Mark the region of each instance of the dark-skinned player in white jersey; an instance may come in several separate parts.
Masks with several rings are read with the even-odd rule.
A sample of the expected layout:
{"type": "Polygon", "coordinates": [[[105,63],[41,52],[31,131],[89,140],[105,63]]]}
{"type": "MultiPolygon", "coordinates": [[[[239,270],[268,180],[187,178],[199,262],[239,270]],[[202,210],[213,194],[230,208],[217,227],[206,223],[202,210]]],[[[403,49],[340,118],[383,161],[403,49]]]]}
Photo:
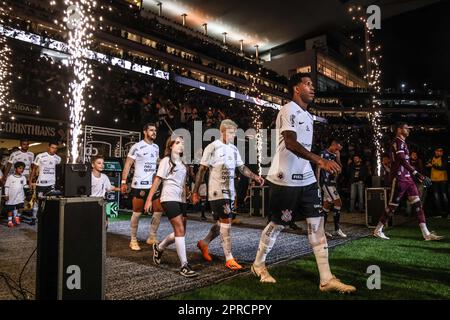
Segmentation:
{"type": "Polygon", "coordinates": [[[312,162],[322,170],[335,174],[341,171],[340,165],[334,161],[327,160],[311,152],[313,133],[313,117],[307,110],[308,105],[314,100],[314,87],[309,74],[300,73],[292,76],[289,82],[289,89],[292,96],[292,101],[282,107],[279,112],[276,119],[277,139],[277,150],[271,164],[270,170],[266,179],[270,187],[270,222],[262,232],[256,258],[252,266],[253,274],[260,278],[260,282],[271,283],[277,282],[269,273],[265,265],[266,256],[272,248],[280,232],[293,221],[299,220],[301,216],[306,217],[308,228],[308,239],[314,253],[320,276],[320,282],[319,289],[325,292],[334,291],[342,293],[350,293],[356,291],[355,287],[343,283],[332,274],[329,266],[327,241],[325,233],[320,191],[313,171],[310,162],[312,162]]]}

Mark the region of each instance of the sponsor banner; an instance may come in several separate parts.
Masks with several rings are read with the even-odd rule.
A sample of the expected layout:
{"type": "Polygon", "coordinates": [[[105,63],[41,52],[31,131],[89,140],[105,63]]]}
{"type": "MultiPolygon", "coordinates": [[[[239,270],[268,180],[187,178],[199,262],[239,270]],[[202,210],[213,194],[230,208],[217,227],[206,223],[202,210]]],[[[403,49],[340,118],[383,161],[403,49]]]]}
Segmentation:
{"type": "Polygon", "coordinates": [[[11,120],[0,123],[0,132],[2,137],[16,139],[26,138],[30,140],[41,141],[54,141],[67,142],[67,124],[63,123],[58,123],[46,122],[41,120],[37,121],[33,121],[22,119],[13,121],[11,120]]]}

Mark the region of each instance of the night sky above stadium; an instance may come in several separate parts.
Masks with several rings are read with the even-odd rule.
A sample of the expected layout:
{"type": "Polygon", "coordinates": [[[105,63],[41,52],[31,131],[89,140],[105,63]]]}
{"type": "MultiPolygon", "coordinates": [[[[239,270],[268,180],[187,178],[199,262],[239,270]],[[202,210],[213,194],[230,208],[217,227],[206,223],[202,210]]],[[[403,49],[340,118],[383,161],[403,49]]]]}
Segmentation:
{"type": "Polygon", "coordinates": [[[383,44],[383,72],[382,85],[386,88],[399,88],[402,82],[406,82],[406,89],[415,89],[422,88],[425,82],[430,89],[450,89],[450,21],[448,15],[450,11],[450,1],[441,2],[382,21],[382,29],[380,33],[380,38],[383,44]]]}

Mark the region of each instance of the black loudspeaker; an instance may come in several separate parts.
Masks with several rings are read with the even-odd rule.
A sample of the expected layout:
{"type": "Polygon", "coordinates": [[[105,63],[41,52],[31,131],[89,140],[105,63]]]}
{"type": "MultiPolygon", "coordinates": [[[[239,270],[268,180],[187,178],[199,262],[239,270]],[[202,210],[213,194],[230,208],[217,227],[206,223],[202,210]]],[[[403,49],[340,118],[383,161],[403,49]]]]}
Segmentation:
{"type": "Polygon", "coordinates": [[[98,198],[81,197],[75,198],[63,198],[50,197],[40,202],[38,214],[36,296],[37,300],[97,300],[104,299],[106,240],[104,199],[98,198]]]}
{"type": "Polygon", "coordinates": [[[250,215],[258,215],[263,217],[267,216],[269,208],[269,186],[255,186],[250,188],[250,215]]]}
{"type": "Polygon", "coordinates": [[[91,168],[90,164],[60,164],[56,166],[56,178],[55,189],[61,191],[62,196],[67,197],[86,196],[90,196],[91,192],[91,168]]]}
{"type": "MultiPolygon", "coordinates": [[[[381,216],[388,204],[389,199],[388,199],[390,191],[389,188],[366,188],[366,222],[367,227],[371,228],[377,225],[381,216]]],[[[392,226],[392,217],[388,221],[388,226],[392,226]]]]}

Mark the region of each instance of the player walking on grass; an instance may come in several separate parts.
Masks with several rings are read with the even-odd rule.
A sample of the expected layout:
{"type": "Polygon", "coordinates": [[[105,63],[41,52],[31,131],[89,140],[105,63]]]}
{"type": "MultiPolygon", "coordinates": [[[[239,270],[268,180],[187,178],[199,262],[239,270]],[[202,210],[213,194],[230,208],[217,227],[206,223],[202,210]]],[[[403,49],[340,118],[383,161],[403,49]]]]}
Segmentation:
{"type": "Polygon", "coordinates": [[[211,241],[220,235],[225,256],[226,262],[225,266],[232,270],[239,270],[243,268],[232,255],[231,234],[232,209],[236,194],[234,186],[235,172],[236,167],[245,176],[255,181],[261,185],[264,185],[264,179],[253,173],[244,165],[239,152],[233,142],[236,135],[237,124],[231,120],[227,119],[221,122],[220,129],[221,137],[208,145],[205,149],[200,164],[200,168],[197,174],[194,188],[192,196],[192,201],[195,206],[200,200],[199,193],[199,188],[203,181],[206,171],[210,169],[208,185],[208,198],[214,218],[216,222],[211,228],[207,236],[202,240],[198,241],[197,245],[206,261],[212,260],[208,250],[208,246],[211,241]]]}
{"type": "Polygon", "coordinates": [[[426,224],[425,216],[417,187],[412,177],[417,179],[427,187],[431,186],[431,181],[428,177],[424,176],[415,170],[410,163],[409,150],[405,140],[409,135],[410,127],[405,123],[401,122],[396,125],[396,135],[395,139],[391,145],[390,155],[391,159],[391,191],[388,205],[382,215],[377,226],[374,231],[373,236],[386,240],[390,240],[383,232],[383,228],[389,217],[393,215],[403,197],[407,196],[410,203],[413,209],[416,213],[419,224],[424,240],[429,241],[436,241],[444,238],[429,231],[426,224]]]}
{"type": "Polygon", "coordinates": [[[290,77],[289,88],[292,95],[292,101],[282,107],[277,116],[276,122],[277,136],[277,149],[267,177],[270,185],[270,222],[262,232],[256,258],[252,266],[252,273],[259,277],[261,282],[275,283],[277,281],[270,275],[265,265],[266,258],[283,228],[291,222],[299,219],[300,214],[306,217],[308,229],[308,238],[316,259],[320,277],[320,283],[319,287],[321,291],[335,291],[343,293],[348,293],[356,291],[355,287],[343,283],[332,274],[329,266],[327,241],[324,230],[324,219],[322,211],[321,196],[310,161],[316,164],[320,169],[337,175],[341,169],[338,163],[323,158],[311,152],[313,137],[313,117],[307,110],[308,105],[314,100],[314,88],[309,74],[300,73],[290,77]]]}

